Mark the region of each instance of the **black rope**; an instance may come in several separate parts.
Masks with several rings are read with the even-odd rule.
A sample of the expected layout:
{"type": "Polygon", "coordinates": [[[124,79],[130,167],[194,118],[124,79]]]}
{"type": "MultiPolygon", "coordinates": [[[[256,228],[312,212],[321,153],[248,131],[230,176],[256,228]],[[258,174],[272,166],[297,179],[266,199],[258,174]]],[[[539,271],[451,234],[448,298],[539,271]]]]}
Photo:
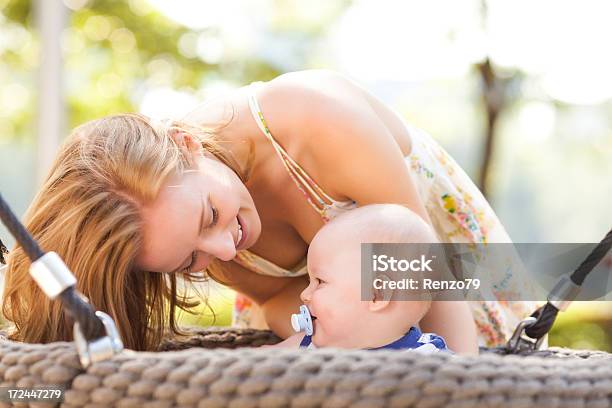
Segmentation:
{"type": "Polygon", "coordinates": [[[30,235],[22,224],[11,210],[0,193],[0,218],[9,231],[21,246],[32,262],[37,260],[44,255],[44,253],[36,242],[30,235]]]}
{"type": "MultiPolygon", "coordinates": [[[[571,275],[570,278],[576,285],[581,286],[587,276],[603,259],[612,247],[612,229],[604,238],[593,250],[571,275]]],[[[552,327],[559,311],[556,307],[547,302],[544,306],[537,309],[531,316],[537,319],[535,323],[525,329],[525,334],[533,339],[539,339],[548,333],[552,327]]]]}
{"type": "Polygon", "coordinates": [[[525,328],[525,334],[533,339],[539,339],[547,334],[551,329],[559,312],[559,310],[551,304],[547,302],[545,305],[537,309],[531,316],[537,318],[536,322],[532,325],[525,328]]]}
{"type": "MultiPolygon", "coordinates": [[[[94,308],[88,303],[87,299],[78,293],[73,285],[63,291],[59,296],[61,302],[68,316],[79,323],[82,332],[85,338],[90,341],[103,337],[106,333],[102,322],[95,314],[94,308]]],[[[45,254],[13,212],[0,194],[0,218],[21,247],[32,262],[36,261],[45,254]]]]}
{"type": "Polygon", "coordinates": [[[80,329],[86,339],[90,341],[103,337],[106,335],[103,323],[95,314],[95,310],[85,297],[81,294],[72,286],[63,291],[59,296],[62,304],[68,316],[79,323],[80,329]]]}
{"type": "Polygon", "coordinates": [[[610,250],[612,247],[612,228],[605,237],[573,273],[570,277],[575,284],[581,286],[587,276],[601,261],[610,250]]]}

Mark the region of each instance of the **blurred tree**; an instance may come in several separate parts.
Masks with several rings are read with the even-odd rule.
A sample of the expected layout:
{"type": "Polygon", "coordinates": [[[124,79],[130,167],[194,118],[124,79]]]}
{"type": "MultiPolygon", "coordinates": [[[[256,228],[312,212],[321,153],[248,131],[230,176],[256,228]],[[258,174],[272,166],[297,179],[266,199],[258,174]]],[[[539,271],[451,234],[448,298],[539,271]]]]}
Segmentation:
{"type": "MultiPolygon", "coordinates": [[[[255,80],[268,80],[282,73],[286,68],[299,65],[303,68],[318,38],[323,35],[328,23],[338,16],[349,3],[348,1],[335,2],[334,7],[327,7],[327,13],[315,19],[301,15],[295,1],[267,1],[275,12],[265,33],[267,41],[283,39],[274,43],[275,47],[281,47],[274,56],[264,52],[252,52],[245,56],[228,53],[219,59],[211,58],[216,43],[205,39],[213,38],[226,41],[220,34],[220,27],[212,26],[192,30],[171,20],[144,0],[65,0],[57,6],[71,8],[68,26],[61,39],[65,66],[65,96],[69,110],[69,127],[100,116],[120,112],[137,110],[144,94],[153,87],[162,86],[194,94],[205,86],[211,78],[219,78],[228,83],[242,84],[255,80]],[[285,64],[294,50],[305,51],[299,64],[285,64]]],[[[31,0],[5,0],[4,8],[0,0],[0,10],[10,23],[35,33],[32,4],[31,0]]],[[[27,58],[20,49],[4,51],[2,58],[14,72],[24,71],[27,58]]],[[[17,134],[31,134],[32,129],[23,125],[34,120],[31,105],[18,117],[11,117],[11,121],[20,128],[17,134]]],[[[36,61],[27,66],[31,74],[36,68],[36,61]]],[[[23,82],[31,84],[35,82],[32,75],[23,82]]]]}
{"type": "MultiPolygon", "coordinates": [[[[477,185],[485,197],[488,197],[488,182],[491,165],[495,150],[495,143],[498,131],[497,125],[500,114],[512,104],[516,99],[512,100],[509,92],[509,88],[512,82],[520,82],[522,76],[521,71],[514,69],[503,77],[499,75],[492,62],[490,55],[486,54],[484,60],[475,64],[476,71],[478,72],[481,82],[481,98],[484,108],[485,123],[483,148],[481,158],[480,171],[478,175],[477,185]]],[[[488,4],[487,0],[481,0],[480,7],[481,24],[483,32],[487,32],[488,27],[488,4]]]]}
{"type": "Polygon", "coordinates": [[[490,59],[486,58],[484,62],[477,64],[477,69],[481,76],[482,88],[482,97],[485,109],[486,124],[485,131],[485,138],[480,173],[479,175],[478,186],[483,194],[486,198],[488,193],[487,184],[487,180],[494,146],[496,125],[498,116],[503,108],[505,103],[505,88],[500,80],[496,75],[491,65],[490,59]]]}
{"type": "Polygon", "coordinates": [[[520,101],[520,95],[513,91],[518,88],[523,80],[524,74],[518,70],[514,70],[501,76],[488,57],[483,61],[476,64],[475,67],[480,77],[481,83],[481,98],[483,106],[485,120],[484,139],[483,147],[481,158],[480,171],[478,175],[477,185],[486,198],[489,192],[489,188],[488,184],[490,171],[495,152],[495,143],[498,131],[497,127],[500,116],[504,111],[513,107],[516,102],[520,101]]]}

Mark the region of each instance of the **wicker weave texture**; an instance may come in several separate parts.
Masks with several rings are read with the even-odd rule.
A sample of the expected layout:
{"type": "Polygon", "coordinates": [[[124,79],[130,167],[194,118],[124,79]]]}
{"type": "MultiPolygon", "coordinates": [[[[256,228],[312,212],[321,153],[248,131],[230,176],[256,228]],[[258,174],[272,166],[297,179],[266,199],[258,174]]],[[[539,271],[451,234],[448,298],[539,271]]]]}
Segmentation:
{"type": "Polygon", "coordinates": [[[193,332],[193,336],[175,341],[168,340],[162,347],[171,348],[199,345],[207,347],[165,352],[140,352],[126,351],[110,360],[95,364],[86,370],[81,369],[72,343],[54,343],[46,345],[23,344],[4,340],[0,341],[0,375],[3,386],[27,387],[56,384],[66,387],[64,407],[287,407],[569,407],[612,407],[612,354],[554,348],[534,356],[502,356],[488,351],[477,357],[452,356],[444,354],[424,355],[402,351],[355,351],[331,349],[297,350],[241,347],[236,349],[222,348],[234,343],[248,345],[272,343],[278,340],[269,331],[213,329],[193,332]]]}

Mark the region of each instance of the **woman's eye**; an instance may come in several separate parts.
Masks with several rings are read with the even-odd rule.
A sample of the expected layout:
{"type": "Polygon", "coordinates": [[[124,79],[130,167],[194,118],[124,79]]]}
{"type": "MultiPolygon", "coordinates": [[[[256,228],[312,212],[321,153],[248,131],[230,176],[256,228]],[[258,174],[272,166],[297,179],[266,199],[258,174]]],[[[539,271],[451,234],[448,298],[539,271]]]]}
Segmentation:
{"type": "Polygon", "coordinates": [[[211,221],[210,227],[211,227],[215,226],[218,220],[219,215],[218,210],[214,207],[211,206],[212,214],[212,223],[211,221]]]}

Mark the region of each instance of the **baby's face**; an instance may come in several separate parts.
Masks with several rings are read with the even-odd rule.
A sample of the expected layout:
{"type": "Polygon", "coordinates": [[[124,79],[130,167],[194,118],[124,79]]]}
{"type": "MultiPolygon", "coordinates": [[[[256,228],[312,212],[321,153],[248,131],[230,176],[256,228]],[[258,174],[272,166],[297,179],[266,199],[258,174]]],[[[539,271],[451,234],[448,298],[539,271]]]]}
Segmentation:
{"type": "Polygon", "coordinates": [[[310,284],[301,294],[302,301],[308,306],[312,316],[316,317],[313,322],[314,328],[313,343],[317,346],[352,348],[359,348],[351,334],[358,330],[365,330],[361,317],[369,313],[368,302],[361,300],[360,247],[358,243],[347,244],[347,239],[346,235],[338,233],[335,228],[317,235],[310,245],[308,256],[308,268],[310,280],[310,284]]]}

